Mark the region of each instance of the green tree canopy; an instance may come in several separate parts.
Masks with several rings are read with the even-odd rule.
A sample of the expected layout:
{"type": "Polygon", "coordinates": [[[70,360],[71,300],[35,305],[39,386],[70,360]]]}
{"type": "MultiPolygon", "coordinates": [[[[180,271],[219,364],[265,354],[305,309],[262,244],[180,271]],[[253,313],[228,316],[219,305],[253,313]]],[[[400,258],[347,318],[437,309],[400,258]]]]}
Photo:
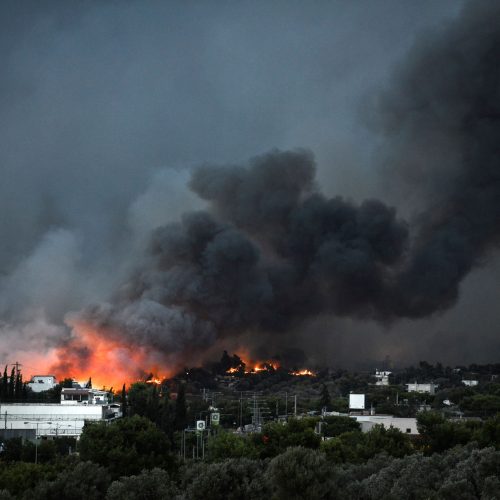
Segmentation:
{"type": "Polygon", "coordinates": [[[167,436],[148,419],[144,417],[135,416],[129,418],[121,419],[111,423],[102,422],[85,425],[79,444],[79,450],[82,460],[89,460],[100,465],[107,467],[111,474],[112,478],[117,478],[123,475],[131,475],[140,473],[144,469],[150,469],[160,467],[171,471],[174,466],[174,460],[169,453],[170,445],[167,436]]]}
{"type": "Polygon", "coordinates": [[[335,494],[334,480],[334,470],[321,452],[301,447],[291,448],[271,460],[266,474],[266,478],[277,499],[298,500],[306,499],[312,500],[341,498],[335,494]]]}
{"type": "Polygon", "coordinates": [[[333,437],[337,436],[346,432],[355,431],[360,431],[360,424],[354,419],[349,417],[343,416],[332,416],[324,418],[323,431],[324,436],[329,437],[333,437]]]}
{"type": "Polygon", "coordinates": [[[245,459],[227,459],[221,462],[209,464],[205,463],[197,463],[187,469],[183,483],[183,488],[186,493],[185,497],[190,500],[237,500],[248,499],[257,500],[270,498],[267,484],[263,479],[265,463],[261,461],[245,459]]]}
{"type": "Polygon", "coordinates": [[[153,468],[155,469],[142,471],[141,474],[127,477],[123,477],[119,480],[113,482],[107,491],[106,500],[134,500],[138,499],[145,500],[166,500],[175,498],[179,492],[177,487],[167,472],[158,468],[153,468]]]}
{"type": "Polygon", "coordinates": [[[81,462],[71,465],[71,464],[59,473],[53,480],[44,479],[33,488],[25,493],[23,498],[26,500],[70,499],[75,500],[99,500],[104,498],[110,482],[108,473],[104,468],[90,462],[81,462]]]}
{"type": "Polygon", "coordinates": [[[239,436],[231,432],[222,431],[215,436],[209,439],[208,444],[208,457],[213,461],[219,461],[230,458],[256,458],[257,454],[257,451],[253,442],[247,436],[239,436]]]}

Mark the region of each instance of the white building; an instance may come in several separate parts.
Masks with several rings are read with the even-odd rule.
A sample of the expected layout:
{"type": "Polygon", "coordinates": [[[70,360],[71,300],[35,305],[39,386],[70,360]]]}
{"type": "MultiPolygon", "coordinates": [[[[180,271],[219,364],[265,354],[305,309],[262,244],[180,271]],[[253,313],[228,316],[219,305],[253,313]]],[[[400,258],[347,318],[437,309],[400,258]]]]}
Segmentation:
{"type": "Polygon", "coordinates": [[[462,380],[462,383],[467,386],[471,387],[476,386],[480,383],[479,382],[478,380],[462,380]]]}
{"type": "Polygon", "coordinates": [[[385,415],[375,415],[365,416],[359,415],[357,416],[351,416],[351,418],[355,418],[360,425],[362,432],[368,432],[376,425],[382,425],[387,429],[392,427],[397,429],[406,434],[413,435],[419,435],[416,418],[402,418],[385,415]]]}
{"type": "Polygon", "coordinates": [[[407,390],[407,392],[427,393],[432,395],[435,394],[435,391],[438,386],[432,382],[428,383],[423,383],[423,384],[415,382],[414,383],[406,384],[407,390]]]}
{"type": "Polygon", "coordinates": [[[61,392],[61,405],[68,405],[81,404],[88,405],[105,405],[110,402],[108,392],[96,389],[80,388],[63,388],[61,392]]]}
{"type": "Polygon", "coordinates": [[[375,376],[376,380],[375,385],[380,386],[388,386],[389,384],[389,375],[393,372],[387,371],[379,371],[378,368],[375,372],[375,376]]]}
{"type": "Polygon", "coordinates": [[[55,376],[51,375],[33,375],[30,381],[27,385],[32,391],[37,393],[49,390],[53,388],[57,385],[57,381],[55,376]]]}
{"type": "Polygon", "coordinates": [[[76,402],[72,404],[36,404],[32,403],[0,404],[0,429],[19,430],[25,431],[30,429],[35,430],[36,437],[47,437],[67,436],[80,437],[85,421],[108,421],[121,415],[118,408],[112,408],[119,405],[80,404],[76,402]]]}

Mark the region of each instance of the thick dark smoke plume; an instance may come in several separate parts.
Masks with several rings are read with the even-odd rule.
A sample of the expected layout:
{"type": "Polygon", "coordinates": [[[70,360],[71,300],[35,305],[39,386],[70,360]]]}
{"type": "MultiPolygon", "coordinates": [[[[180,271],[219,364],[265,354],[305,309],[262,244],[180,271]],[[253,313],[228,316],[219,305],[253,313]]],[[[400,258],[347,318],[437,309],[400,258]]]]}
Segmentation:
{"type": "Polygon", "coordinates": [[[385,147],[392,151],[392,172],[419,181],[416,187],[426,189],[428,208],[421,212],[408,264],[398,279],[397,294],[399,301],[395,313],[412,317],[427,315],[453,305],[458,297],[460,281],[478,264],[488,251],[499,243],[500,227],[500,68],[498,61],[500,54],[500,5],[496,2],[470,2],[457,22],[446,31],[421,42],[409,55],[409,64],[402,66],[397,73],[395,83],[380,99],[378,113],[388,138],[385,147]]]}
{"type": "Polygon", "coordinates": [[[457,301],[461,280],[499,244],[500,224],[500,5],[471,2],[455,24],[419,42],[398,70],[391,86],[377,101],[376,115],[385,135],[384,149],[393,171],[412,179],[415,189],[426,191],[426,205],[410,225],[398,218],[395,209],[375,199],[356,204],[340,197],[327,198],[315,184],[315,159],[309,151],[274,151],[251,160],[246,166],[204,166],[195,171],[189,184],[192,191],[208,204],[207,210],[185,214],[180,222],[166,225],[155,231],[148,260],[118,295],[112,305],[98,306],[86,312],[87,319],[101,328],[171,352],[210,344],[216,337],[251,331],[265,333],[285,331],[309,318],[326,313],[390,321],[400,318],[420,318],[449,308],[457,301]]]}
{"type": "Polygon", "coordinates": [[[202,167],[194,173],[189,185],[198,195],[209,202],[210,210],[185,214],[180,223],[173,223],[156,230],[153,238],[150,262],[126,288],[116,306],[93,309],[89,316],[101,327],[116,328],[155,345],[175,350],[212,339],[215,332],[222,335],[250,330],[267,331],[284,331],[303,319],[321,313],[378,315],[378,303],[390,268],[401,258],[407,238],[407,226],[396,219],[394,210],[377,201],[369,201],[357,206],[340,198],[328,199],[313,190],[315,168],[312,155],[306,151],[286,152],[276,151],[251,160],[247,167],[202,167]]]}

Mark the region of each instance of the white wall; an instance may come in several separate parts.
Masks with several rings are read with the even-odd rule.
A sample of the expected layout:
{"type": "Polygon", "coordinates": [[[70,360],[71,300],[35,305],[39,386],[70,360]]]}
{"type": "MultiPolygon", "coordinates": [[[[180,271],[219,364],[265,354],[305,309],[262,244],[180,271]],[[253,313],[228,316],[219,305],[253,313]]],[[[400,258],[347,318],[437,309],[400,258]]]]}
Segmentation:
{"type": "Polygon", "coordinates": [[[409,383],[411,384],[406,384],[407,388],[407,392],[412,392],[425,393],[434,394],[435,390],[438,386],[432,383],[421,384],[417,383],[409,383]]]}
{"type": "Polygon", "coordinates": [[[387,430],[391,427],[395,428],[406,434],[415,435],[419,434],[417,426],[416,418],[403,418],[380,415],[376,416],[351,416],[354,418],[360,423],[362,432],[367,432],[372,429],[375,425],[380,424],[384,426],[387,430]]]}
{"type": "Polygon", "coordinates": [[[30,389],[34,392],[42,392],[51,389],[56,386],[56,381],[55,377],[51,376],[34,376],[31,381],[27,384],[30,389]]]}
{"type": "Polygon", "coordinates": [[[64,435],[79,436],[86,420],[92,420],[96,421],[105,419],[106,406],[90,405],[72,405],[70,406],[54,404],[21,404],[4,404],[0,405],[0,429],[4,428],[9,429],[36,429],[38,436],[53,436],[64,435]]]}

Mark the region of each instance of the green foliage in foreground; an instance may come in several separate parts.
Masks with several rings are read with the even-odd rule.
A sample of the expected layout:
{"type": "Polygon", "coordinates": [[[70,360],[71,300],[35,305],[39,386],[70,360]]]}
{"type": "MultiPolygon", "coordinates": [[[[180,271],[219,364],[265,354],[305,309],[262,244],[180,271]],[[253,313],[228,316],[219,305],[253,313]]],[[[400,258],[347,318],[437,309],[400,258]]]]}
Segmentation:
{"type": "Polygon", "coordinates": [[[129,418],[121,419],[111,425],[105,422],[93,423],[86,426],[80,440],[79,449],[81,459],[91,461],[107,468],[113,478],[137,474],[143,470],[158,467],[170,470],[174,465],[174,460],[170,452],[170,443],[166,435],[145,417],[134,416],[129,418]]]}
{"type": "Polygon", "coordinates": [[[50,469],[46,466],[39,464],[20,462],[14,462],[7,464],[2,464],[0,471],[0,490],[6,490],[13,495],[20,495],[25,491],[35,486],[46,478],[54,478],[55,476],[52,466],[50,469]]]}
{"type": "Polygon", "coordinates": [[[430,456],[419,453],[395,459],[383,454],[360,464],[334,464],[323,451],[297,447],[291,448],[269,460],[238,458],[213,463],[201,462],[188,462],[174,477],[165,471],[157,468],[111,482],[106,469],[93,463],[69,459],[64,468],[55,474],[44,465],[16,463],[1,469],[0,500],[19,498],[23,500],[73,499],[78,500],[162,500],[166,499],[189,500],[218,500],[222,498],[230,500],[290,499],[327,500],[408,500],[415,499],[466,500],[474,498],[491,499],[500,498],[500,452],[492,448],[479,448],[469,445],[430,456]],[[10,481],[5,480],[10,474],[10,481]]]}
{"type": "Polygon", "coordinates": [[[123,477],[119,480],[113,482],[107,492],[106,498],[107,500],[164,499],[174,498],[180,492],[177,486],[171,479],[167,472],[158,468],[150,470],[144,470],[141,474],[128,477],[123,477]]]}
{"type": "Polygon", "coordinates": [[[109,473],[106,469],[91,462],[78,462],[72,466],[68,461],[68,467],[61,471],[53,480],[45,479],[39,483],[33,488],[25,493],[24,500],[70,499],[75,500],[97,500],[104,498],[110,483],[109,473]]]}
{"type": "Polygon", "coordinates": [[[181,490],[185,492],[181,498],[192,500],[235,500],[268,498],[269,488],[264,476],[267,461],[244,459],[227,459],[217,463],[196,463],[188,465],[183,471],[181,490]]]}
{"type": "Polygon", "coordinates": [[[56,452],[53,458],[39,464],[24,462],[22,458],[31,445],[12,443],[9,462],[2,456],[0,463],[0,500],[66,500],[165,500],[273,499],[348,500],[463,500],[472,498],[491,499],[500,498],[500,452],[498,448],[500,433],[500,416],[485,422],[470,423],[447,421],[441,415],[430,412],[419,417],[419,426],[423,434],[416,440],[396,430],[375,426],[369,433],[362,433],[357,426],[340,417],[326,419],[326,432],[335,436],[323,442],[314,431],[318,419],[290,420],[288,424],[274,423],[265,425],[261,434],[240,436],[221,430],[209,440],[205,461],[189,461],[181,464],[174,456],[168,437],[147,418],[136,416],[105,424],[93,424],[85,427],[79,448],[80,456],[63,456],[58,450],[65,450],[61,443],[53,443],[50,448],[56,452]],[[11,460],[16,453],[22,460],[11,460]]]}

